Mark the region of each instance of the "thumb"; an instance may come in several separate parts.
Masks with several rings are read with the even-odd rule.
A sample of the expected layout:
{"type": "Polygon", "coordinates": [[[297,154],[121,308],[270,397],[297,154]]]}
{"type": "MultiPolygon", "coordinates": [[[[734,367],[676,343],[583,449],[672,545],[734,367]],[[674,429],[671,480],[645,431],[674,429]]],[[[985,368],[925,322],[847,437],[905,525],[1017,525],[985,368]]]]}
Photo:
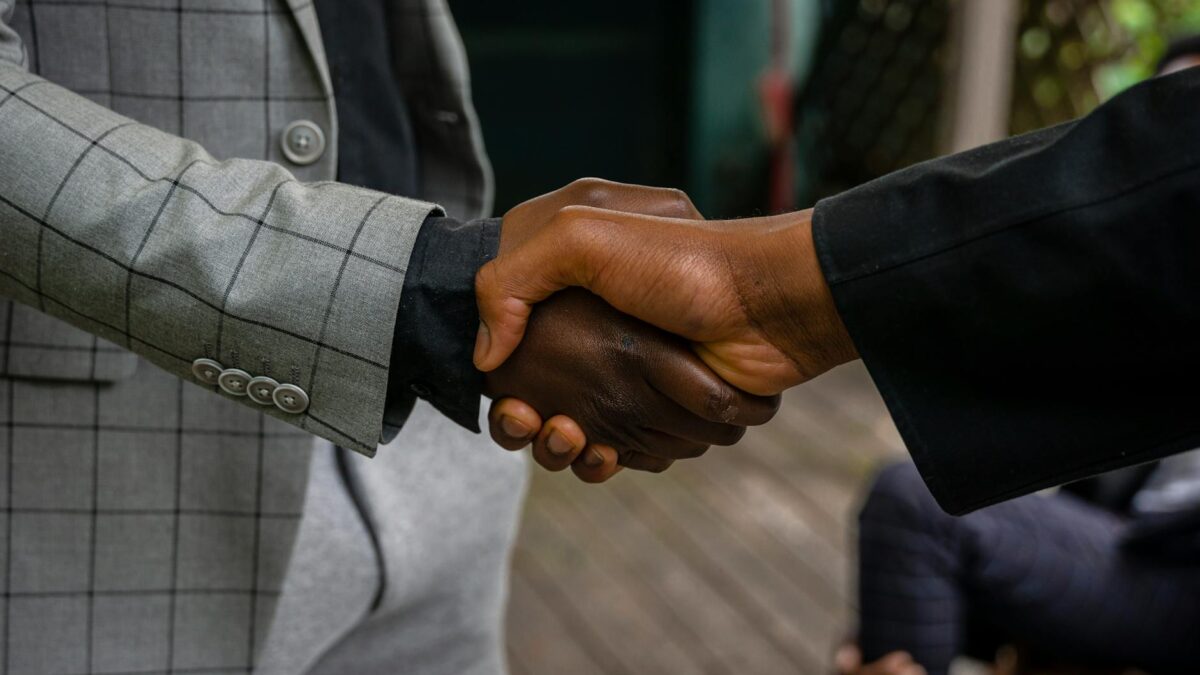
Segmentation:
{"type": "Polygon", "coordinates": [[[611,262],[614,238],[639,236],[630,224],[620,223],[620,216],[631,216],[592,207],[570,206],[560,210],[553,221],[509,252],[504,252],[478,270],[475,285],[480,324],[473,359],[477,369],[487,372],[499,367],[519,345],[523,337],[534,305],[561,289],[571,286],[583,286],[604,297],[604,289],[597,286],[601,276],[597,272],[611,262]]]}
{"type": "Polygon", "coordinates": [[[480,322],[473,358],[475,366],[481,371],[488,372],[502,365],[521,342],[534,304],[548,297],[556,291],[570,284],[555,273],[563,262],[563,256],[547,256],[534,266],[525,262],[521,254],[510,254],[485,264],[477,273],[475,285],[480,322]]]}

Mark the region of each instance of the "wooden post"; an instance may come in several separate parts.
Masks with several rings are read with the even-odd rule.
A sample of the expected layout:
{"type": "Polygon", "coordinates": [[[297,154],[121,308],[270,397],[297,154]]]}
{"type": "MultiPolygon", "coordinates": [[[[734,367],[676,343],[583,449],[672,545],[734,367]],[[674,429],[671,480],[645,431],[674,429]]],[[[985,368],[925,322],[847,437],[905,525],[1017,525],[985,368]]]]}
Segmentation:
{"type": "Polygon", "coordinates": [[[955,10],[952,41],[957,57],[955,65],[947,76],[947,104],[942,137],[942,150],[948,153],[961,151],[1003,138],[1008,135],[1016,35],[1020,11],[1019,0],[959,0],[955,10]]]}

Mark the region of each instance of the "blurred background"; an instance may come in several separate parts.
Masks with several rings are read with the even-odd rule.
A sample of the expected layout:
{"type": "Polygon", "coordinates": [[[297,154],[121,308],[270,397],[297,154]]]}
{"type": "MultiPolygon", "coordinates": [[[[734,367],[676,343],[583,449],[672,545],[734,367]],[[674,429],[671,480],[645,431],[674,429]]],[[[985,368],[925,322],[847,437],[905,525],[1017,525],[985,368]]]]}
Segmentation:
{"type": "MultiPolygon", "coordinates": [[[[1200,0],[622,0],[600,2],[450,0],[472,61],[474,94],[497,177],[497,212],[582,176],[683,188],[707,217],[747,216],[810,206],[818,199],[921,160],[1074,118],[1151,73],[1172,37],[1200,33],[1200,0]]],[[[512,669],[518,674],[828,673],[832,649],[854,631],[853,522],[857,500],[877,465],[904,457],[902,444],[862,366],[852,364],[788,393],[779,417],[732,448],[720,448],[659,476],[622,474],[605,486],[583,488],[571,475],[536,472],[514,562],[508,639],[512,669]]]]}

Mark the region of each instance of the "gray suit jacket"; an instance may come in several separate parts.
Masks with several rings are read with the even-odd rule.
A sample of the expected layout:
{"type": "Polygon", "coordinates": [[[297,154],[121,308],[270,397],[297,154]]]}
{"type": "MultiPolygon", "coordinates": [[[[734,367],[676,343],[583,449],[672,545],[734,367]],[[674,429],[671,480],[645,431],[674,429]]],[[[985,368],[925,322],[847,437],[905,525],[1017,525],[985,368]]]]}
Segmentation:
{"type": "Polygon", "coordinates": [[[468,93],[465,57],[443,0],[403,0],[396,67],[421,145],[421,200],[385,195],[333,182],[337,144],[336,112],[313,6],[300,0],[0,0],[0,298],[0,352],[0,490],[5,508],[0,580],[5,588],[0,672],[93,672],[246,669],[271,627],[303,506],[314,434],[371,456],[379,443],[392,337],[404,272],[416,232],[427,215],[442,209],[459,218],[479,217],[490,207],[490,175],[468,93]],[[193,364],[200,358],[299,387],[311,401],[302,413],[221,391],[193,364]],[[310,120],[325,138],[325,148],[309,163],[292,163],[282,145],[285,127],[297,120],[310,120]]]}

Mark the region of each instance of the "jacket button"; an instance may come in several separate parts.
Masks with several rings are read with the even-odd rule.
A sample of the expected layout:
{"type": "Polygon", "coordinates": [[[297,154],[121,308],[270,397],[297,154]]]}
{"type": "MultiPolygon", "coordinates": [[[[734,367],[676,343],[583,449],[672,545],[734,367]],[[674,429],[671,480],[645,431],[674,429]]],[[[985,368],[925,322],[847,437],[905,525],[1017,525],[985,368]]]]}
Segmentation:
{"type": "Polygon", "coordinates": [[[288,160],[297,165],[308,165],[317,161],[322,155],[326,146],[325,136],[321,128],[314,122],[307,120],[298,120],[289,124],[284,130],[281,139],[283,153],[288,160]]]}
{"type": "Polygon", "coordinates": [[[251,400],[261,405],[273,405],[273,393],[280,384],[272,378],[264,376],[259,376],[251,379],[247,385],[247,394],[251,400]]]}
{"type": "Polygon", "coordinates": [[[196,379],[202,383],[209,385],[217,385],[220,376],[224,369],[220,363],[214,360],[206,358],[199,358],[192,362],[191,370],[196,379]]]}
{"type": "Polygon", "coordinates": [[[284,412],[292,414],[299,414],[304,412],[309,406],[309,398],[306,392],[298,386],[286,383],[278,385],[272,394],[273,401],[277,408],[284,412]]]}
{"type": "Polygon", "coordinates": [[[219,387],[228,394],[235,396],[247,396],[247,385],[252,378],[248,373],[242,370],[234,368],[224,370],[219,376],[218,381],[219,387]]]}

